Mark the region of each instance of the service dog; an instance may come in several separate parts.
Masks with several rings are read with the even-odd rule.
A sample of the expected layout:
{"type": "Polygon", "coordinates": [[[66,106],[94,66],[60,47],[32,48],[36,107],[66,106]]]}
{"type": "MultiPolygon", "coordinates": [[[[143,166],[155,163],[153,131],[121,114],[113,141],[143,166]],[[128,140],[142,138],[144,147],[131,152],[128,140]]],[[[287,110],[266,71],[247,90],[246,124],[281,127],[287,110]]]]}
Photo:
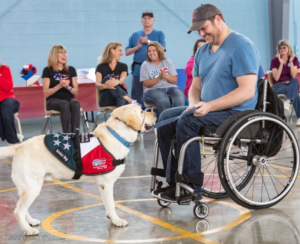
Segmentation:
{"type": "MultiPolygon", "coordinates": [[[[12,179],[18,190],[20,198],[14,211],[15,217],[26,235],[37,235],[39,230],[31,227],[40,225],[40,221],[31,217],[28,212],[29,208],[39,194],[43,185],[44,179],[48,180],[53,178],[60,179],[72,179],[74,172],[65,166],[52,154],[48,150],[45,146],[44,141],[45,135],[40,135],[32,138],[20,144],[7,147],[0,148],[0,157],[13,157],[12,170],[12,179]]],[[[99,124],[93,133],[116,160],[123,159],[128,155],[130,148],[126,147],[111,134],[108,127],[114,130],[121,137],[128,142],[132,143],[137,140],[138,133],[144,133],[150,131],[156,120],[156,115],[151,112],[144,112],[139,105],[127,105],[115,109],[106,123],[99,124]]],[[[89,176],[85,175],[81,176],[80,181],[95,181],[99,188],[105,207],[107,216],[115,226],[125,226],[129,223],[117,215],[113,197],[113,187],[115,182],[123,172],[125,168],[125,163],[115,167],[115,169],[105,174],[89,176]]]]}

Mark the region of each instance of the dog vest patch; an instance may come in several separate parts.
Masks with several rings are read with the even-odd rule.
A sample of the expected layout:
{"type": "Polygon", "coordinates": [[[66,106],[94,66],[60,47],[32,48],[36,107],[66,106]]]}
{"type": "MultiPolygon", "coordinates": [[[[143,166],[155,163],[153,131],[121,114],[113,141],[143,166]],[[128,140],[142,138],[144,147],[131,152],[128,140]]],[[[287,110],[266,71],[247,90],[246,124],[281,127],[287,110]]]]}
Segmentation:
{"type": "Polygon", "coordinates": [[[58,133],[56,134],[49,134],[45,136],[44,142],[47,149],[62,163],[67,167],[75,172],[73,179],[79,179],[82,174],[87,175],[95,175],[107,173],[113,170],[116,166],[124,163],[124,159],[122,160],[116,160],[106,149],[100,142],[98,138],[93,136],[94,135],[86,133],[82,133],[79,135],[78,145],[76,145],[76,134],[62,134],[58,133]]]}

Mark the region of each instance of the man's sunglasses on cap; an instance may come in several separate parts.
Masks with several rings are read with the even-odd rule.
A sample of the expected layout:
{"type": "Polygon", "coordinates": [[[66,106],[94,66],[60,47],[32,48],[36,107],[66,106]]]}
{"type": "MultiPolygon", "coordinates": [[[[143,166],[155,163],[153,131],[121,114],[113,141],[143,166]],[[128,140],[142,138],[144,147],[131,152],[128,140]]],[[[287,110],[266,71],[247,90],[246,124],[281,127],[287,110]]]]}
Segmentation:
{"type": "Polygon", "coordinates": [[[146,11],[142,13],[142,18],[146,16],[148,16],[152,18],[154,17],[153,12],[147,11],[146,11]]]}

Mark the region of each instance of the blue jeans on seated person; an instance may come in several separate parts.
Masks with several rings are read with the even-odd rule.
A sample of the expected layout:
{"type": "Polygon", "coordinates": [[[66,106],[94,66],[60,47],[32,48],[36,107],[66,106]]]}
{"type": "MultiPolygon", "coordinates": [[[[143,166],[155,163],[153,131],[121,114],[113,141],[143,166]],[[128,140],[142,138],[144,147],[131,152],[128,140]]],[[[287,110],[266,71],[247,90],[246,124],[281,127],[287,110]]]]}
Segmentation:
{"type": "MultiPolygon", "coordinates": [[[[106,89],[99,91],[100,93],[100,98],[99,105],[100,107],[111,106],[121,107],[122,106],[128,104],[128,103],[123,97],[128,95],[127,90],[122,86],[118,85],[114,88],[116,89],[106,89]]],[[[105,77],[102,82],[103,85],[104,83],[110,79],[109,77],[105,77]]]]}
{"type": "Polygon", "coordinates": [[[3,141],[5,140],[9,143],[11,144],[15,144],[20,142],[17,136],[15,125],[15,121],[14,114],[19,111],[19,108],[20,104],[16,99],[12,98],[8,98],[0,102],[0,136],[3,141]]]}
{"type": "MultiPolygon", "coordinates": [[[[178,162],[173,157],[169,157],[172,139],[176,135],[177,144],[176,153],[176,157],[178,160],[180,151],[183,144],[191,138],[199,136],[200,129],[204,126],[218,126],[222,123],[229,117],[240,111],[234,110],[222,110],[220,111],[211,112],[202,117],[195,117],[193,114],[182,117],[177,121],[159,128],[157,129],[158,135],[158,142],[162,158],[164,169],[166,170],[167,182],[170,184],[175,182],[175,176],[178,166],[178,162]]],[[[185,154],[183,169],[183,173],[190,175],[200,174],[201,170],[201,158],[199,142],[193,142],[188,147],[185,154]]],[[[171,108],[171,109],[164,110],[159,118],[159,122],[174,117],[178,116],[188,107],[182,106],[184,107],[171,108]]],[[[202,187],[193,183],[191,186],[200,193],[202,192],[202,187]]]]}
{"type": "Polygon", "coordinates": [[[160,88],[146,91],[143,96],[143,101],[150,105],[155,105],[157,108],[157,117],[159,118],[160,114],[165,110],[169,108],[184,106],[185,102],[185,96],[181,90],[177,87],[171,87],[167,88],[160,88]]]}
{"type": "Polygon", "coordinates": [[[299,89],[299,83],[297,78],[293,78],[290,82],[291,83],[278,83],[273,86],[273,87],[277,93],[278,94],[285,94],[287,99],[293,100],[293,104],[297,118],[300,118],[300,108],[299,89]]]}

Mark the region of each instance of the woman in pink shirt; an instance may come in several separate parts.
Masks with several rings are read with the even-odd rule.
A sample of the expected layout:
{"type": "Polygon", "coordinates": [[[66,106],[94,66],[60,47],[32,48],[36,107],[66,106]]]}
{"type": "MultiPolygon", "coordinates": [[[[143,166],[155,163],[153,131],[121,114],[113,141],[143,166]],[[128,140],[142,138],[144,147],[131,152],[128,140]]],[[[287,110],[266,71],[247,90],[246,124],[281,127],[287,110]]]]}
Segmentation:
{"type": "Polygon", "coordinates": [[[199,47],[203,45],[206,41],[203,39],[199,39],[195,42],[193,50],[193,55],[188,61],[185,69],[186,79],[186,83],[184,91],[185,96],[188,98],[188,93],[193,79],[192,74],[194,63],[194,57],[199,47]]]}

